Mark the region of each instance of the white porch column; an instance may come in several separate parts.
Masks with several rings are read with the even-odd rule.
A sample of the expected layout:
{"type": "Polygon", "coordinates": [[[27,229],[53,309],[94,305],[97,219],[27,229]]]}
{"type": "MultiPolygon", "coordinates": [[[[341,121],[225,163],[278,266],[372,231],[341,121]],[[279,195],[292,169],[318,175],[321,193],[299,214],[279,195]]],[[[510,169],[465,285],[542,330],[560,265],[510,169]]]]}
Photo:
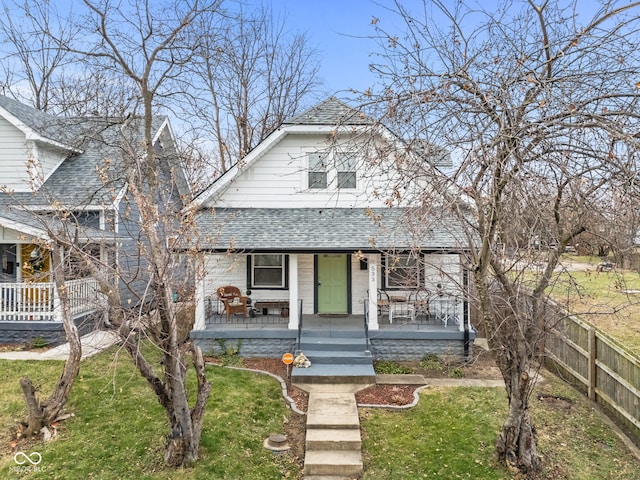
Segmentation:
{"type": "Polygon", "coordinates": [[[369,330],[378,330],[379,328],[378,318],[377,297],[378,275],[378,270],[375,256],[371,255],[368,258],[368,290],[369,294],[368,317],[368,326],[369,330]]]}
{"type": "Polygon", "coordinates": [[[193,330],[204,330],[206,327],[205,318],[206,320],[205,297],[205,277],[206,273],[205,268],[205,262],[206,254],[203,254],[201,258],[197,258],[195,269],[195,320],[193,330]]]}
{"type": "Polygon", "coordinates": [[[291,329],[297,330],[300,320],[298,317],[299,312],[298,309],[298,255],[292,253],[289,257],[289,277],[288,281],[289,291],[289,321],[288,328],[291,329]]]}

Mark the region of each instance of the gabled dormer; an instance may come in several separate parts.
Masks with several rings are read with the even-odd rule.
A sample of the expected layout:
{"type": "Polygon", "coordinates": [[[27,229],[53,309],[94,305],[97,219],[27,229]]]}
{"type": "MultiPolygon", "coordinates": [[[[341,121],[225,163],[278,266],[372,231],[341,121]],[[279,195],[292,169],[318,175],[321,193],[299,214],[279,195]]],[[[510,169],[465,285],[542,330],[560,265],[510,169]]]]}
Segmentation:
{"type": "Polygon", "coordinates": [[[27,106],[7,97],[0,96],[0,187],[15,192],[25,192],[37,190],[55,171],[68,156],[81,151],[74,147],[63,125],[58,118],[27,106]]]}

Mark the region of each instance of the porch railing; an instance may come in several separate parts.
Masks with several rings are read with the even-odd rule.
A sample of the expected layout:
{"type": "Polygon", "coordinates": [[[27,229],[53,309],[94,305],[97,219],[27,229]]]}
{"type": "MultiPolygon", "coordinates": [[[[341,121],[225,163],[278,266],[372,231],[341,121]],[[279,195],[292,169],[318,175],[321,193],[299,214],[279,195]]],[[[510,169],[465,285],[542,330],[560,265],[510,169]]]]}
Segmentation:
{"type": "Polygon", "coordinates": [[[369,309],[368,302],[364,301],[364,328],[366,344],[366,351],[370,351],[369,326],[369,309]]]}
{"type": "Polygon", "coordinates": [[[297,348],[296,352],[301,350],[301,339],[303,328],[303,300],[299,298],[298,303],[298,321],[297,344],[297,348]]]}
{"type": "MultiPolygon", "coordinates": [[[[14,282],[16,283],[0,283],[0,321],[29,321],[33,320],[46,321],[61,321],[60,300],[54,282],[30,283],[14,282]]],[[[91,278],[84,278],[65,282],[66,291],[69,297],[71,313],[73,318],[100,309],[100,296],[97,282],[91,278]]]]}

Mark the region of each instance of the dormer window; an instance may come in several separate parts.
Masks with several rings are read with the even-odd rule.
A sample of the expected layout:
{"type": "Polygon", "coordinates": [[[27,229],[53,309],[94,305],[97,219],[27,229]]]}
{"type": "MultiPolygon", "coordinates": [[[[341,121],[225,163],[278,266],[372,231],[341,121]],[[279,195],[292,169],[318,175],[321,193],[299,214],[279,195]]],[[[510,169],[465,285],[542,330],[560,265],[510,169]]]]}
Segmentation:
{"type": "Polygon", "coordinates": [[[308,167],[307,174],[308,188],[315,190],[321,189],[324,190],[328,189],[332,190],[339,189],[355,189],[357,186],[356,163],[357,163],[355,154],[347,152],[324,153],[314,152],[307,154],[308,167]]]}
{"type": "Polygon", "coordinates": [[[326,189],[328,184],[327,181],[327,172],[328,168],[327,161],[328,158],[326,154],[316,153],[310,153],[308,156],[308,187],[311,189],[326,189]]]}
{"type": "Polygon", "coordinates": [[[348,153],[341,153],[336,156],[337,182],[337,188],[342,189],[356,189],[356,162],[355,155],[348,153]]]}

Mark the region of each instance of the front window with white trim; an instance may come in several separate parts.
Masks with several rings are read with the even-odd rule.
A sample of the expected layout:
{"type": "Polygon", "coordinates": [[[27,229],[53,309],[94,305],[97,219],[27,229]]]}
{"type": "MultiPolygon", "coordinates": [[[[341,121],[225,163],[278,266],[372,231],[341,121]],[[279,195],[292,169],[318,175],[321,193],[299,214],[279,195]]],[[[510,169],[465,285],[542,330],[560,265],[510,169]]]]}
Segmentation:
{"type": "Polygon", "coordinates": [[[251,256],[252,260],[251,269],[251,286],[254,288],[281,288],[285,287],[286,283],[285,255],[279,254],[255,254],[251,256]]]}

